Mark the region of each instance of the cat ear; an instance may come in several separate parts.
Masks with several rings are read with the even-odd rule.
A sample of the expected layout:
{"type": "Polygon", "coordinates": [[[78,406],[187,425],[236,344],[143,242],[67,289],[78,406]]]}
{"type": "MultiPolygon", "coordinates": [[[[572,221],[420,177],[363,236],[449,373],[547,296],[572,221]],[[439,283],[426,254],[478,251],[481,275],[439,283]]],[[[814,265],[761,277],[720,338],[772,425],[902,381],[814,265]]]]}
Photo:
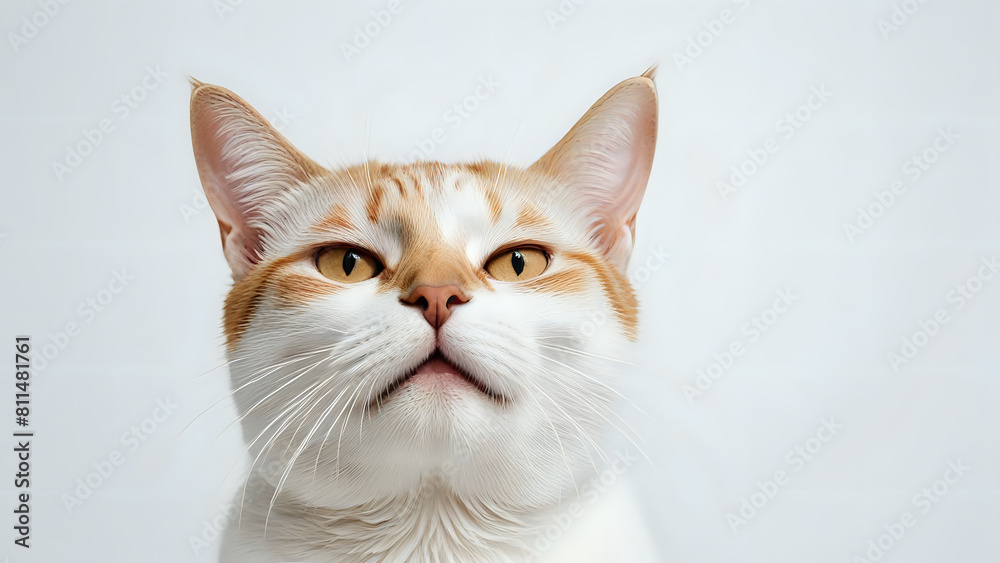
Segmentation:
{"type": "Polygon", "coordinates": [[[297,150],[254,109],[237,95],[224,88],[192,80],[191,111],[192,143],[199,173],[207,199],[218,220],[225,257],[231,268],[235,279],[239,280],[260,260],[262,249],[262,208],[279,193],[290,189],[322,171],[321,167],[297,150]]]}
{"type": "Polygon", "coordinates": [[[636,215],[650,174],[657,132],[657,96],[653,78],[656,70],[652,67],[640,76],[625,80],[614,87],[595,103],[562,139],[530,168],[552,176],[570,187],[569,199],[591,220],[591,235],[608,260],[624,271],[633,247],[636,215]]]}

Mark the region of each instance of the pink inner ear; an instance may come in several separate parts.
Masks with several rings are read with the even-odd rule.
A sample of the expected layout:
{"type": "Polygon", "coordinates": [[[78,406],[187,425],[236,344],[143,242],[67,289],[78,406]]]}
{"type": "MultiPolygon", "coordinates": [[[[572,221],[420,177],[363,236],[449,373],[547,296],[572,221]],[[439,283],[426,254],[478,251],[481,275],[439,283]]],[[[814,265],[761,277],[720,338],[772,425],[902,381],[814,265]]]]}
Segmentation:
{"type": "Polygon", "coordinates": [[[199,170],[206,196],[218,220],[225,255],[236,276],[241,277],[259,260],[259,237],[249,229],[248,220],[249,210],[240,203],[240,184],[231,181],[234,170],[232,158],[226,158],[224,150],[231,137],[226,133],[233,130],[232,107],[229,112],[222,112],[227,100],[212,91],[200,100],[197,91],[192,98],[192,138],[199,170]],[[228,120],[224,113],[230,113],[228,120]]]}
{"type": "Polygon", "coordinates": [[[657,103],[655,87],[648,75],[625,80],[613,88],[591,107],[569,132],[532,167],[558,178],[573,190],[572,198],[580,202],[581,211],[592,217],[594,239],[609,260],[624,270],[634,241],[635,219],[649,178],[655,146],[657,123],[657,103]]]}
{"type": "Polygon", "coordinates": [[[266,204],[280,192],[289,189],[321,168],[299,152],[268,124],[262,116],[232,92],[216,86],[198,85],[192,94],[191,105],[192,142],[199,171],[206,196],[219,222],[225,255],[236,277],[241,278],[260,260],[262,252],[262,235],[250,225],[260,217],[266,204]]]}
{"type": "Polygon", "coordinates": [[[210,108],[202,118],[208,123],[198,123],[193,130],[196,137],[195,146],[199,148],[209,175],[210,183],[206,186],[210,201],[215,200],[219,205],[218,210],[213,204],[213,209],[220,220],[228,225],[230,229],[245,230],[246,224],[244,218],[245,210],[239,204],[239,186],[229,181],[234,171],[230,159],[225,158],[224,153],[226,139],[221,130],[225,121],[210,108]]]}

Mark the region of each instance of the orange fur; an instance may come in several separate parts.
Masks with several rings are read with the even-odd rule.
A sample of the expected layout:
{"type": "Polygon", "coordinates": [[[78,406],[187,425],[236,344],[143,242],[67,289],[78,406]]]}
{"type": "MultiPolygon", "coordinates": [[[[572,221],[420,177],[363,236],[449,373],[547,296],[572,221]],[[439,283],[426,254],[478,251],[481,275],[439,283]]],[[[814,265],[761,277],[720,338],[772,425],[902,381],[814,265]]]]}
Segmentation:
{"type": "Polygon", "coordinates": [[[464,256],[455,250],[427,239],[411,246],[405,253],[399,265],[380,288],[382,291],[396,290],[406,293],[419,285],[439,286],[444,285],[456,285],[468,292],[484,286],[485,277],[478,275],[475,267],[467,263],[464,256]]]}
{"type": "Polygon", "coordinates": [[[535,206],[529,204],[520,211],[514,225],[515,228],[552,228],[552,224],[547,217],[540,212],[535,206]]]}
{"type": "Polygon", "coordinates": [[[301,273],[292,271],[280,271],[273,276],[271,285],[274,289],[280,304],[301,305],[307,305],[313,300],[336,294],[341,290],[342,286],[301,273]]]}
{"type": "Polygon", "coordinates": [[[580,269],[570,269],[550,274],[542,275],[541,277],[525,282],[531,290],[546,293],[569,295],[580,294],[584,294],[591,286],[589,279],[580,269]]]}
{"type": "Polygon", "coordinates": [[[491,221],[495,224],[500,220],[503,208],[502,203],[496,189],[491,187],[486,189],[485,194],[491,213],[491,221]]]}
{"type": "Polygon", "coordinates": [[[382,204],[383,194],[383,188],[381,184],[377,184],[371,187],[371,191],[369,196],[369,200],[366,206],[366,211],[368,219],[373,223],[377,223],[382,204]]]}
{"type": "Polygon", "coordinates": [[[235,283],[227,296],[224,307],[224,331],[228,348],[234,351],[240,338],[248,327],[252,317],[273,273],[278,269],[299,259],[299,256],[287,256],[265,264],[260,264],[253,269],[243,278],[235,283]]]}
{"type": "MultiPolygon", "coordinates": [[[[389,218],[399,222],[404,238],[404,250],[400,262],[379,279],[379,292],[397,291],[404,295],[418,285],[456,285],[469,292],[482,288],[493,290],[493,283],[482,269],[468,262],[463,254],[437,240],[435,219],[422,196],[425,190],[440,189],[447,166],[436,163],[419,163],[415,165],[374,164],[366,172],[363,167],[353,167],[344,173],[356,182],[355,175],[363,175],[362,182],[371,182],[366,209],[367,218],[374,223],[389,218]],[[437,185],[421,174],[432,174],[440,180],[437,185]]],[[[273,288],[283,303],[300,304],[335,293],[338,289],[335,285],[295,272],[281,270],[301,256],[291,256],[260,265],[234,286],[226,302],[225,331],[230,348],[235,346],[253,315],[260,296],[265,289],[273,288]]],[[[627,279],[599,255],[583,252],[564,253],[565,259],[578,264],[578,268],[545,275],[528,283],[533,291],[567,295],[583,295],[596,279],[629,338],[635,340],[637,323],[637,301],[627,279]]],[[[477,176],[492,219],[498,221],[503,210],[500,196],[491,183],[500,169],[500,164],[482,161],[477,163],[450,165],[460,170],[477,176]]],[[[528,204],[520,210],[513,226],[519,229],[553,228],[552,220],[534,205],[528,204]]],[[[315,227],[319,232],[342,231],[354,228],[347,211],[342,205],[335,205],[315,227]]],[[[514,169],[512,175],[531,175],[514,169]]],[[[525,177],[523,185],[530,185],[531,177],[525,177]]]]}
{"type": "Polygon", "coordinates": [[[626,335],[629,339],[634,341],[637,337],[638,313],[638,303],[633,290],[626,277],[615,268],[602,259],[589,253],[579,252],[570,252],[565,255],[567,259],[580,262],[593,271],[610,303],[614,312],[622,324],[626,335]]]}
{"type": "Polygon", "coordinates": [[[335,205],[327,216],[322,219],[315,227],[319,232],[336,231],[341,231],[355,229],[348,215],[348,211],[341,205],[335,205]]]}

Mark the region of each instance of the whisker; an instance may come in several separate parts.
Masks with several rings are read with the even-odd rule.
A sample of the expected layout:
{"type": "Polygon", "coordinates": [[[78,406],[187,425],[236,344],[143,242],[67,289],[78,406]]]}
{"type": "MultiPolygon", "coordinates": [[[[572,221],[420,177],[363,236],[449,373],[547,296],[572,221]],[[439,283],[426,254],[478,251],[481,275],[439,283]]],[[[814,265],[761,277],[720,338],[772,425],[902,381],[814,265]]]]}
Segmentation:
{"type": "MultiPolygon", "coordinates": [[[[636,448],[651,465],[654,464],[646,454],[642,446],[635,442],[636,439],[644,443],[646,442],[639,433],[622,417],[612,409],[605,407],[604,411],[610,414],[622,422],[630,432],[626,432],[604,415],[592,402],[572,391],[571,386],[573,381],[565,377],[565,375],[551,370],[546,370],[547,374],[564,380],[571,384],[564,388],[584,401],[590,410],[623,436],[636,448]]],[[[606,459],[602,457],[602,461],[606,461],[606,459]]]]}
{"type": "Polygon", "coordinates": [[[328,356],[322,358],[281,385],[268,393],[235,420],[227,425],[223,430],[223,433],[232,425],[243,420],[253,411],[284,388],[306,374],[313,369],[317,367],[329,358],[328,356]]]}
{"type": "MultiPolygon", "coordinates": [[[[196,416],[181,430],[180,435],[200,418],[223,401],[235,395],[235,393],[269,375],[281,367],[299,360],[297,359],[292,359],[287,361],[263,368],[251,375],[252,379],[239,387],[230,391],[218,399],[196,416]],[[265,370],[271,370],[266,373],[257,377],[258,374],[265,370]]],[[[227,365],[234,362],[228,362],[227,365]]]]}
{"type": "MultiPolygon", "coordinates": [[[[270,427],[283,420],[281,427],[270,436],[250,465],[244,483],[241,498],[241,512],[238,526],[242,525],[242,513],[245,502],[246,492],[250,477],[253,474],[254,468],[262,455],[269,450],[268,446],[279,436],[281,431],[294,417],[303,402],[308,401],[308,396],[289,405],[282,413],[277,416],[248,444],[246,452],[247,454],[258,440],[263,437],[270,427]]],[[[235,463],[227,475],[235,468],[235,463]]]]}
{"type": "MultiPolygon", "coordinates": [[[[582,350],[570,347],[551,344],[547,344],[539,342],[538,345],[542,347],[558,350],[577,355],[626,365],[630,367],[638,367],[638,365],[628,361],[601,355],[586,352],[582,350]]],[[[544,335],[541,339],[545,339],[544,335]]]]}
{"type": "MultiPolygon", "coordinates": [[[[610,386],[584,373],[579,370],[552,358],[547,357],[534,350],[530,350],[535,354],[544,359],[566,368],[614,393],[624,400],[634,408],[645,416],[650,416],[633,402],[622,394],[610,386]]],[[[646,454],[642,447],[637,444],[632,436],[635,435],[639,440],[644,441],[625,419],[610,409],[605,409],[620,419],[624,425],[629,429],[632,435],[621,430],[618,426],[611,422],[608,418],[592,407],[592,411],[603,419],[619,432],[635,446],[647,461],[653,466],[652,460],[646,454]]],[[[552,370],[546,370],[548,374],[556,376],[565,379],[564,375],[552,370]]],[[[573,393],[572,386],[566,386],[566,389],[573,393]]]]}
{"type": "MultiPolygon", "coordinates": [[[[322,451],[329,436],[330,432],[336,425],[336,424],[344,410],[342,409],[330,426],[331,429],[320,443],[314,464],[313,473],[313,477],[314,481],[318,471],[319,461],[321,457],[322,451]]],[[[323,414],[318,423],[316,424],[321,424],[328,414],[334,407],[340,399],[347,391],[347,386],[338,395],[323,414]]],[[[347,401],[350,402],[350,396],[347,401]]]]}
{"type": "Polygon", "coordinates": [[[603,461],[607,459],[607,457],[601,448],[579,424],[576,420],[566,412],[558,402],[553,399],[543,390],[539,388],[539,392],[552,403],[555,408],[574,426],[581,435],[586,437],[590,443],[595,449],[603,461]]]}
{"type": "Polygon", "coordinates": [[[243,358],[239,358],[237,359],[232,359],[225,362],[202,373],[194,377],[194,379],[199,379],[206,376],[211,373],[217,370],[227,366],[243,358]]]}
{"type": "Polygon", "coordinates": [[[626,402],[642,414],[648,417],[652,418],[630,399],[606,383],[599,380],[590,375],[550,357],[544,355],[527,347],[527,349],[544,359],[555,363],[572,371],[590,381],[610,391],[626,402]]]}
{"type": "MultiPolygon", "coordinates": [[[[270,513],[274,506],[282,488],[292,470],[295,463],[302,452],[307,447],[310,440],[327,416],[335,407],[339,399],[347,389],[345,388],[338,397],[331,402],[323,412],[317,421],[303,439],[291,457],[277,484],[266,514],[264,529],[266,534],[270,513]]],[[[308,413],[328,395],[335,390],[331,388],[314,402],[314,406],[306,412],[302,414],[303,422],[308,413]]],[[[324,381],[324,385],[334,378],[331,377],[324,381]]],[[[294,433],[293,436],[289,441],[289,445],[294,439],[294,433]]]]}
{"type": "MultiPolygon", "coordinates": [[[[340,473],[340,455],[343,436],[347,423],[347,418],[345,416],[337,443],[337,448],[335,457],[336,461],[335,468],[335,473],[339,479],[340,473]]],[[[363,378],[355,388],[355,390],[348,399],[348,403],[352,410],[357,400],[360,396],[359,392],[364,382],[363,378]]],[[[324,444],[329,435],[329,434],[336,425],[337,420],[336,419],[332,425],[331,423],[331,428],[324,440],[324,444]]],[[[345,412],[347,405],[345,407],[338,415],[337,419],[345,412]]]]}
{"type": "Polygon", "coordinates": [[[558,432],[551,418],[546,411],[540,404],[532,391],[532,388],[541,392],[536,385],[529,385],[526,389],[531,397],[538,407],[540,411],[547,420],[555,438],[563,459],[564,465],[573,484],[575,492],[579,497],[579,488],[576,482],[574,472],[570,466],[566,452],[558,432]]]}

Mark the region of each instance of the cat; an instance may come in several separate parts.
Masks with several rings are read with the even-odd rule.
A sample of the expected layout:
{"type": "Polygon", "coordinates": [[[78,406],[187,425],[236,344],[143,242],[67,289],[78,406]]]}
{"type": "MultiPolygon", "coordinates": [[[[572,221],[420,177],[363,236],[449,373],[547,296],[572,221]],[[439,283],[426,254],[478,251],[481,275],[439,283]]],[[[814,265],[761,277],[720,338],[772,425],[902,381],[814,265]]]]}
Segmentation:
{"type": "Polygon", "coordinates": [[[191,125],[195,159],[205,194],[217,219],[233,285],[225,301],[223,319],[233,395],[252,462],[245,486],[236,493],[240,521],[226,529],[219,560],[224,562],[523,561],[653,560],[651,555],[620,555],[648,544],[633,500],[611,492],[561,540],[542,543],[543,530],[561,517],[578,518],[569,502],[578,485],[602,463],[598,441],[614,418],[616,361],[637,334],[637,299],[624,273],[634,244],[636,217],[651,170],[657,131],[657,98],[653,69],[611,87],[549,151],[527,168],[496,162],[395,164],[373,160],[337,169],[324,168],[295,148],[246,102],[225,88],[192,80],[191,125]]]}

